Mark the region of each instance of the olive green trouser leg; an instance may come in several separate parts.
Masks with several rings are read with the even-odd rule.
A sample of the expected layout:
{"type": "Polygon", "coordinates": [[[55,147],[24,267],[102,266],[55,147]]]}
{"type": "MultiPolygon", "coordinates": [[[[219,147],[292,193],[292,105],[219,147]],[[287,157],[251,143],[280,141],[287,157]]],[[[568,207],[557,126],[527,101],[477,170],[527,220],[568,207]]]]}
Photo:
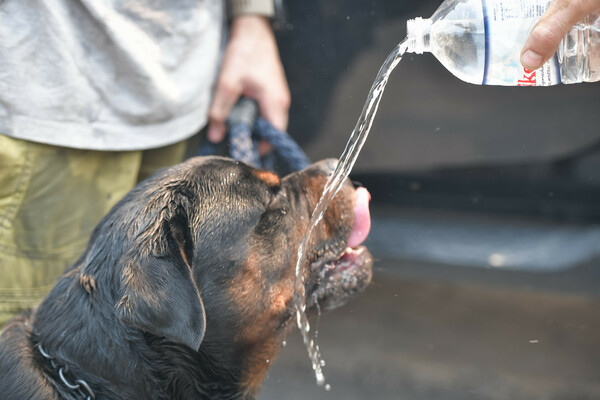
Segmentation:
{"type": "Polygon", "coordinates": [[[54,285],[57,277],[83,253],[93,228],[117,201],[136,185],[139,175],[147,175],[157,169],[182,161],[185,150],[185,142],[155,150],[122,152],[105,152],[70,149],[29,142],[0,135],[0,327],[13,315],[38,304],[54,285]]]}

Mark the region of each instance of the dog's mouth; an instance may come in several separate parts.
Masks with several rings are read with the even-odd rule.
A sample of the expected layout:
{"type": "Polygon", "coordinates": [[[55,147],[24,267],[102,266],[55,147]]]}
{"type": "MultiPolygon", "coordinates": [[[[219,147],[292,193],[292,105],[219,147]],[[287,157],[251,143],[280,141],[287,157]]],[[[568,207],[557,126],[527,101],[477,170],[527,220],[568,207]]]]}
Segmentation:
{"type": "Polygon", "coordinates": [[[342,306],[357,293],[365,289],[372,277],[372,257],[369,251],[362,244],[368,235],[371,223],[369,209],[370,193],[364,188],[358,188],[355,192],[354,224],[347,243],[341,243],[337,245],[328,247],[329,251],[319,257],[317,261],[312,263],[310,272],[312,285],[307,292],[306,301],[309,309],[319,307],[320,310],[330,310],[342,306]]]}

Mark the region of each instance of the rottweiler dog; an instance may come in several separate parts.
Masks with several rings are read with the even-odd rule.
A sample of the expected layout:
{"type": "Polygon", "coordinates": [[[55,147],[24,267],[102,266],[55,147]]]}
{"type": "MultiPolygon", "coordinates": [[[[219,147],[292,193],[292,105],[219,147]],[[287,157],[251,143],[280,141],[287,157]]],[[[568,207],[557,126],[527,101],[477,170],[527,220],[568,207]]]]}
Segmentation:
{"type": "MultiPolygon", "coordinates": [[[[10,320],[0,338],[0,398],[9,400],[32,399],[255,399],[270,363],[275,358],[288,331],[294,326],[295,314],[292,302],[298,248],[312,213],[335,162],[328,159],[284,178],[223,157],[194,158],[158,173],[131,190],[98,224],[82,257],[68,269],[38,308],[10,320]]],[[[308,262],[303,272],[308,309],[339,307],[370,282],[372,257],[362,243],[369,230],[368,192],[347,181],[331,203],[307,247],[308,262]]]]}

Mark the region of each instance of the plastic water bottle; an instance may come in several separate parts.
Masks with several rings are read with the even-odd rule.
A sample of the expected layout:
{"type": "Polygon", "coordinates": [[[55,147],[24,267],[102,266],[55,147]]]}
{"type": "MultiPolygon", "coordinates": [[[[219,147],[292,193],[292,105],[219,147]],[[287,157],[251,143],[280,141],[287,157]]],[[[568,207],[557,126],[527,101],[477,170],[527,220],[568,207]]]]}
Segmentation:
{"type": "Polygon", "coordinates": [[[515,86],[547,86],[562,83],[594,82],[600,80],[600,13],[591,14],[574,26],[561,42],[558,52],[538,70],[532,71],[525,69],[520,63],[520,52],[528,36],[534,26],[550,4],[550,0],[446,0],[429,19],[416,18],[408,21],[407,28],[408,52],[420,54],[430,52],[451,72],[460,79],[473,84],[515,86]]]}

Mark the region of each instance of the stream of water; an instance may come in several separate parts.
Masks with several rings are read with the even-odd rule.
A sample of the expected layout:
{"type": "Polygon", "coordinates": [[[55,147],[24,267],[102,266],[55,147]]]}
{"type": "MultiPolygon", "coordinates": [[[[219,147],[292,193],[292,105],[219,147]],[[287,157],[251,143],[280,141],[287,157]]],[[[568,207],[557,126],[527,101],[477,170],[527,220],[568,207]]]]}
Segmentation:
{"type": "Polygon", "coordinates": [[[296,273],[293,303],[296,310],[298,328],[299,328],[316,376],[317,383],[329,390],[329,385],[325,385],[325,377],[323,373],[324,362],[321,357],[315,334],[315,340],[310,337],[310,325],[306,312],[305,281],[303,265],[306,261],[305,248],[315,228],[322,218],[329,204],[339,190],[352,169],[369,133],[390,74],[399,62],[406,51],[409,43],[405,39],[389,54],[382,66],[372,86],[360,116],[354,129],[334,171],[328,180],[324,188],[323,193],[312,214],[311,221],[299,247],[296,268],[296,273]]]}

